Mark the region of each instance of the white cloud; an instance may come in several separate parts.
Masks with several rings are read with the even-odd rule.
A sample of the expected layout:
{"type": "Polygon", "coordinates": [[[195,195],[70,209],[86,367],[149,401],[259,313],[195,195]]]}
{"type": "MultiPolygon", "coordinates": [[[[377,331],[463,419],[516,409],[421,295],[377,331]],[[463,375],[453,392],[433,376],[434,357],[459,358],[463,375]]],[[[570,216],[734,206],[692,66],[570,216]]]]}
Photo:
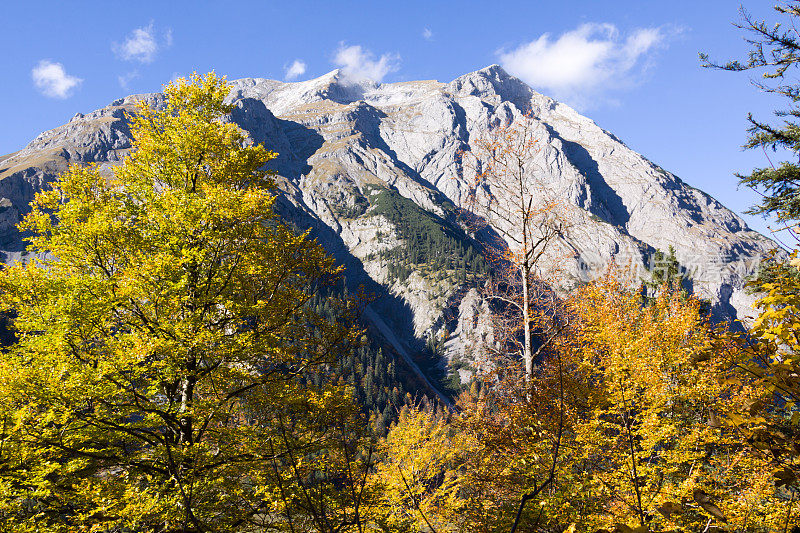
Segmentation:
{"type": "Polygon", "coordinates": [[[48,97],[64,99],[70,96],[73,89],[79,86],[83,80],[79,78],[67,74],[62,64],[49,61],[50,60],[41,60],[32,70],[31,74],[34,84],[41,93],[48,97]]]}
{"type": "Polygon", "coordinates": [[[433,37],[433,32],[427,27],[423,29],[422,35],[424,39],[430,41],[433,37]]]}
{"type": "Polygon", "coordinates": [[[285,68],[285,75],[284,80],[290,81],[295,79],[302,75],[306,72],[306,63],[299,59],[295,59],[291,65],[285,68]]]}
{"type": "Polygon", "coordinates": [[[377,60],[371,51],[363,49],[360,45],[346,46],[342,41],[335,55],[333,62],[342,69],[345,74],[357,81],[368,79],[376,82],[380,82],[389,73],[397,70],[400,57],[396,54],[383,54],[377,60]]]}
{"type": "Polygon", "coordinates": [[[128,61],[136,61],[144,64],[153,62],[160,49],[171,46],[173,41],[172,29],[167,29],[160,44],[153,23],[151,22],[148,26],[134,29],[127,37],[123,43],[113,43],[111,48],[120,59],[128,61]]]}
{"type": "Polygon", "coordinates": [[[676,28],[637,28],[623,39],[614,24],[587,23],[552,40],[550,34],[543,34],[537,39],[509,51],[501,49],[498,54],[503,67],[529,84],[578,107],[584,107],[590,103],[604,100],[608,91],[634,85],[648,65],[653,51],[672,35],[681,32],[676,28]]]}

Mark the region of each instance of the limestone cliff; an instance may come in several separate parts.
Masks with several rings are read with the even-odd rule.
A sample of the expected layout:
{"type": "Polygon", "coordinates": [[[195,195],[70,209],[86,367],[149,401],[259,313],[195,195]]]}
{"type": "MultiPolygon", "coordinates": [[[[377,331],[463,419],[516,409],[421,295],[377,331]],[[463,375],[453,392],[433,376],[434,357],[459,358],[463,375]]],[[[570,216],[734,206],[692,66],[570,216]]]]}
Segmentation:
{"type": "MultiPolygon", "coordinates": [[[[228,100],[236,106],[231,118],[253,139],[280,154],[272,166],[279,173],[279,213],[300,227],[313,228],[314,234],[347,268],[351,285],[363,285],[377,296],[367,315],[392,332],[394,348],[410,357],[426,337],[446,338],[445,348],[450,357],[462,358],[470,348],[492,340],[484,320],[488,310],[474,289],[478,279],[474,259],[468,266],[455,255],[480,253],[480,244],[464,233],[455,215],[468,187],[460,167],[459,152],[466,151],[494,124],[527,114],[532,115],[539,144],[538,163],[553,178],[552,187],[571,207],[571,215],[581,228],[567,238],[572,253],[563,269],[571,280],[587,280],[613,260],[643,272],[652,251],[673,246],[681,263],[691,270],[693,291],[712,302],[716,317],[743,318],[750,312],[753,298],[743,290],[744,277],[775,244],[754,231],[718,201],[629,149],[624,143],[572,109],[533,90],[495,65],[460,77],[449,83],[422,81],[380,84],[350,80],[339,70],[308,81],[293,83],[251,78],[235,80],[228,100]],[[436,265],[409,252],[415,234],[408,229],[412,223],[447,243],[436,265]],[[398,269],[397,258],[402,257],[406,270],[398,269]]],[[[69,123],[42,134],[18,152],[0,158],[0,246],[9,262],[24,256],[24,247],[15,226],[36,192],[73,162],[115,165],[131,147],[126,115],[140,98],[160,106],[162,94],[130,96],[86,115],[77,114],[69,123]]]]}

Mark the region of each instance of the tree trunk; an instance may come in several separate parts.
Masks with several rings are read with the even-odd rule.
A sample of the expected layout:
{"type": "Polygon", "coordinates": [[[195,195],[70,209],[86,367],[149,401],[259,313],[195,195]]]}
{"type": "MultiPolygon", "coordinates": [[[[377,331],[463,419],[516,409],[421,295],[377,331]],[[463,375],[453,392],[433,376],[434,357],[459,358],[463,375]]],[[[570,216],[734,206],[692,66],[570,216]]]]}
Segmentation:
{"type": "Polygon", "coordinates": [[[196,357],[190,352],[187,358],[187,375],[182,379],[180,406],[179,411],[180,415],[179,420],[180,426],[179,443],[184,444],[193,444],[193,415],[189,412],[192,407],[194,388],[197,380],[196,373],[196,357]]]}
{"type": "Polygon", "coordinates": [[[530,315],[530,302],[529,300],[530,292],[528,271],[529,269],[525,263],[522,270],[523,300],[523,311],[524,341],[523,356],[525,367],[525,377],[526,381],[530,380],[532,374],[533,364],[532,337],[530,315]]]}

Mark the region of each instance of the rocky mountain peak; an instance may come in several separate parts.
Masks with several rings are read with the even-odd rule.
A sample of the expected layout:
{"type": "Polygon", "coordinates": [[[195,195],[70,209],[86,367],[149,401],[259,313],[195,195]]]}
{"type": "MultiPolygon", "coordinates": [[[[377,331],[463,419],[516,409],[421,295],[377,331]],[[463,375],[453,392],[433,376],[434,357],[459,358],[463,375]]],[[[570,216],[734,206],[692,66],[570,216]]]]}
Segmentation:
{"type": "Polygon", "coordinates": [[[448,84],[448,89],[453,93],[460,96],[476,96],[480,98],[489,98],[495,94],[502,101],[508,101],[517,105],[521,110],[526,111],[530,106],[530,99],[537,93],[521,80],[509,74],[499,65],[494,64],[482,69],[460,76],[448,84]]]}
{"type": "Polygon", "coordinates": [[[352,103],[363,99],[365,93],[371,90],[375,90],[380,85],[368,79],[354,77],[341,69],[336,69],[324,75],[309,82],[311,87],[307,94],[312,95],[313,101],[329,100],[344,105],[352,103]]]}
{"type": "MultiPolygon", "coordinates": [[[[309,229],[346,268],[351,285],[363,285],[377,297],[368,316],[399,353],[413,353],[421,338],[447,338],[448,357],[466,353],[474,343],[464,333],[487,309],[475,289],[481,271],[481,243],[462,229],[455,214],[468,187],[460,157],[495,124],[517,119],[529,111],[539,148],[535,163],[560,197],[564,199],[578,228],[563,244],[571,253],[560,258],[565,285],[586,282],[614,261],[644,277],[654,250],[674,247],[679,262],[690,272],[693,291],[710,301],[717,318],[747,317],[754,299],[743,288],[745,278],[775,244],[747,227],[740,218],[710,197],[630,149],[617,138],[571,108],[536,92],[495,64],[444,83],[431,80],[385,83],[355,80],[339,69],[314,79],[289,83],[261,78],[234,79],[228,101],[236,106],[231,118],[256,141],[281,154],[273,163],[281,187],[278,212],[299,227],[309,229]],[[461,305],[467,293],[472,303],[461,305]]],[[[35,194],[71,163],[94,162],[109,166],[117,164],[131,146],[126,114],[142,98],[160,106],[164,97],[158,93],[122,98],[101,109],[75,117],[66,124],[42,134],[21,151],[0,158],[0,247],[9,262],[21,258],[24,247],[15,227],[35,194]]]]}
{"type": "Polygon", "coordinates": [[[345,105],[365,99],[365,94],[378,90],[380,85],[370,80],[354,78],[341,69],[336,69],[319,77],[309,80],[297,82],[283,82],[260,78],[246,78],[233,81],[229,101],[234,101],[245,98],[252,98],[271,103],[270,109],[277,114],[306,105],[310,105],[322,102],[330,102],[345,105]]]}

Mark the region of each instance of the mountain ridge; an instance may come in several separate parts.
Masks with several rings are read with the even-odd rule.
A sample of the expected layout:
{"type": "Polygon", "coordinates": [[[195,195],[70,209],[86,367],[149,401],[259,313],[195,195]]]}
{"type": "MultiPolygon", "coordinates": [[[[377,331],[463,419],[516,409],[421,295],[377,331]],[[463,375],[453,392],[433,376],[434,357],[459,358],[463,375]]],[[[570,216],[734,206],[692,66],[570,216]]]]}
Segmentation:
{"type": "MultiPolygon", "coordinates": [[[[443,223],[458,228],[459,221],[454,209],[464,204],[469,184],[460,165],[459,154],[468,150],[495,125],[530,115],[540,147],[535,163],[546,172],[554,194],[564,199],[580,231],[566,242],[574,257],[560,259],[569,283],[580,283],[596,276],[612,261],[643,273],[654,251],[674,246],[679,261],[692,271],[692,290],[711,301],[716,318],[746,318],[754,298],[743,289],[745,277],[775,245],[769,239],[749,229],[743,220],[714,199],[630,149],[622,141],[570,107],[537,92],[495,64],[444,83],[432,80],[380,84],[356,79],[339,69],[310,80],[290,83],[260,78],[234,79],[228,101],[235,106],[231,117],[253,140],[280,154],[271,167],[279,173],[279,214],[302,228],[313,228],[315,236],[348,268],[350,284],[368,286],[379,298],[370,306],[395,333],[405,353],[415,353],[426,338],[445,338],[447,359],[461,359],[476,341],[493,343],[486,317],[489,312],[473,284],[458,280],[451,263],[436,271],[427,263],[410,264],[411,273],[404,281],[390,276],[389,258],[408,243],[399,227],[407,221],[376,213],[375,206],[383,190],[394,191],[443,223]],[[468,320],[485,325],[469,329],[468,320]]],[[[130,150],[130,134],[125,117],[139,100],[162,106],[163,94],[153,93],[120,98],[105,107],[86,114],[77,113],[68,123],[43,133],[19,151],[0,158],[0,246],[7,262],[25,258],[20,236],[14,227],[36,193],[71,163],[98,163],[103,169],[117,164],[130,150]]]]}

